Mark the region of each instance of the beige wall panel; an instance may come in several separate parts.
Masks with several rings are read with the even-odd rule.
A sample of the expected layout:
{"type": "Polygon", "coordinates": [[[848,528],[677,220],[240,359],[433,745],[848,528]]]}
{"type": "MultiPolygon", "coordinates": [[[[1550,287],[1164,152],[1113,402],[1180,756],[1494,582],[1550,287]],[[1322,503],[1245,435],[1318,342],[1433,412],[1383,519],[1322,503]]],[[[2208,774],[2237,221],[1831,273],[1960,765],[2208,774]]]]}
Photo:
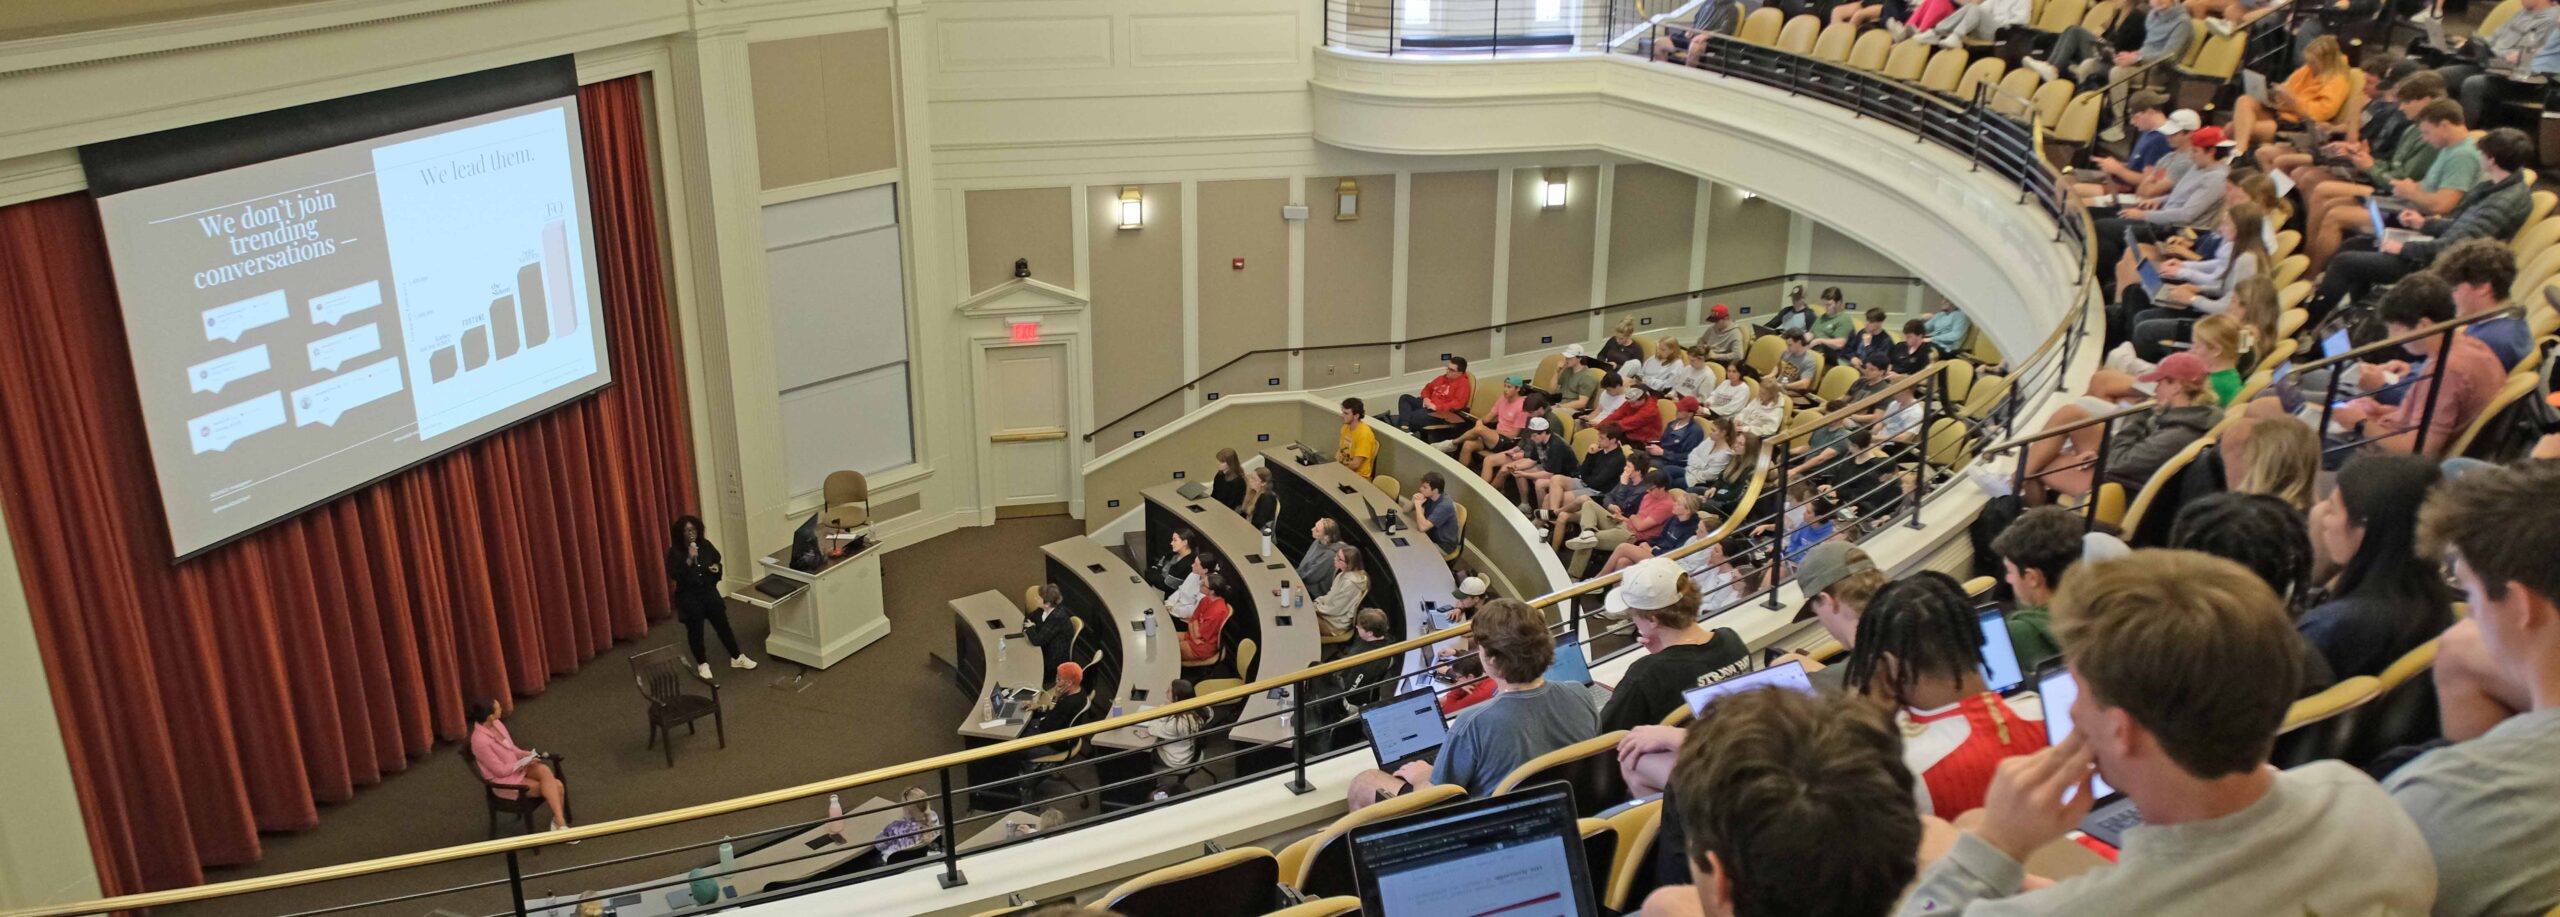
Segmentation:
{"type": "MultiPolygon", "coordinates": [[[[1690,259],[1694,246],[1696,177],[1648,164],[1627,164],[1615,168],[1605,302],[1617,304],[1680,293],[1688,289],[1690,259]]],[[[1685,316],[1685,300],[1674,300],[1610,310],[1604,326],[1628,315],[1638,318],[1640,328],[1679,324],[1685,316]]]]}
{"type": "Polygon", "coordinates": [[[1589,331],[1587,315],[1579,310],[1568,315],[1518,322],[1511,325],[1507,334],[1507,348],[1514,352],[1557,347],[1576,342],[1595,344],[1589,331]]]}
{"type": "Polygon", "coordinates": [[[823,107],[831,177],[863,174],[897,167],[898,120],[895,98],[895,51],[887,29],[872,29],[823,36],[822,75],[826,89],[823,107]]]}
{"type": "Polygon", "coordinates": [[[761,187],[768,189],[792,186],[827,178],[826,126],[820,110],[825,98],[821,36],[755,43],[748,47],[761,187]]]}
{"type": "MultiPolygon", "coordinates": [[[[1719,184],[1712,190],[1704,282],[1709,289],[1784,273],[1788,240],[1789,210],[1761,199],[1744,200],[1733,186],[1719,184]]],[[[1725,291],[1707,297],[1707,303],[1724,302],[1731,305],[1739,315],[1754,323],[1765,320],[1783,302],[1784,286],[1774,282],[1751,288],[1725,291]]]]}
{"type": "Polygon", "coordinates": [[[897,133],[893,74],[894,54],[887,29],[873,29],[755,43],[748,46],[762,187],[769,190],[896,167],[897,133]]]}
{"type": "Polygon", "coordinates": [[[1396,180],[1393,175],[1348,176],[1358,185],[1360,218],[1348,221],[1331,219],[1338,205],[1337,190],[1343,175],[1307,178],[1307,202],[1314,214],[1306,224],[1305,233],[1303,365],[1305,387],[1319,388],[1386,376],[1389,348],[1374,345],[1391,338],[1396,180]]]}
{"type": "MultiPolygon", "coordinates": [[[[1127,444],[1143,432],[1155,430],[1183,415],[1181,397],[1173,397],[1139,411],[1135,415],[1116,423],[1105,423],[1093,441],[1093,452],[1100,454],[1127,444]]],[[[1115,410],[1098,416],[1097,421],[1106,422],[1120,415],[1121,411],[1115,410]]],[[[1088,500],[1093,499],[1088,491],[1088,500]]]]}
{"type": "Polygon", "coordinates": [[[1315,389],[1386,377],[1391,348],[1384,345],[1362,345],[1305,349],[1303,358],[1304,388],[1315,389]]]}
{"type": "MultiPolygon", "coordinates": [[[[1183,427],[1160,434],[1166,439],[1150,442],[1149,447],[1115,459],[1086,476],[1087,526],[1090,533],[1118,519],[1123,513],[1139,507],[1142,489],[1170,481],[1176,469],[1199,475],[1212,467],[1212,458],[1218,448],[1236,448],[1241,455],[1250,455],[1269,445],[1301,441],[1329,455],[1339,427],[1337,411],[1298,399],[1277,401],[1239,404],[1218,411],[1195,413],[1183,427]]],[[[1096,437],[1094,451],[1098,456],[1129,443],[1130,435],[1124,429],[1112,438],[1096,437]]]]}
{"type": "Polygon", "coordinates": [[[1407,346],[1405,368],[1407,372],[1423,372],[1433,370],[1444,354],[1465,357],[1472,362],[1488,358],[1491,352],[1492,336],[1491,331],[1472,331],[1415,340],[1407,346]]]}
{"type": "MultiPolygon", "coordinates": [[[[1490,313],[1497,171],[1412,174],[1407,281],[1407,339],[1417,339],[1491,325],[1490,313]]],[[[1467,346],[1478,357],[1485,352],[1484,346],[1453,342],[1453,346],[1467,346]]],[[[1377,203],[1364,194],[1364,202],[1375,213],[1377,203]]],[[[1409,369],[1418,360],[1408,354],[1409,369]]]]}
{"type": "Polygon", "coordinates": [[[1226,369],[1212,371],[1216,364],[1203,360],[1203,372],[1207,374],[1200,386],[1201,407],[1211,406],[1213,395],[1222,398],[1242,394],[1286,390],[1287,355],[1284,351],[1247,355],[1226,369]]]}
{"type": "MultiPolygon", "coordinates": [[[[1877,276],[1905,276],[1908,272],[1896,262],[1826,225],[1816,224],[1811,233],[1810,270],[1820,273],[1877,276]]],[[[1825,281],[1810,285],[1809,293],[1817,293],[1821,286],[1836,285],[1842,288],[1846,300],[1861,307],[1881,307],[1891,316],[1888,325],[1898,336],[1906,308],[1907,285],[1900,283],[1867,283],[1848,281],[1825,281]]]]}
{"type": "MultiPolygon", "coordinates": [[[[1110,435],[1112,419],[1143,406],[1185,382],[1183,362],[1182,213],[1179,184],[1140,185],[1146,211],[1141,229],[1118,229],[1120,185],[1088,188],[1088,238],[1090,261],[1096,419],[1110,435]]],[[[1179,413],[1183,400],[1177,395],[1151,406],[1179,413]]],[[[1117,440],[1096,439],[1097,451],[1117,446],[1117,440]]]]}
{"type": "MultiPolygon", "coordinates": [[[[1590,307],[1599,186],[1597,166],[1564,168],[1569,192],[1565,206],[1548,210],[1543,204],[1544,169],[1514,170],[1509,243],[1507,314],[1510,321],[1559,317],[1569,313],[1579,317],[1590,307]]],[[[1511,346],[1516,349],[1530,346],[1515,338],[1511,346]]]]}
{"type": "MultiPolygon", "coordinates": [[[[1276,180],[1201,182],[1197,187],[1199,310],[1199,366],[1204,374],[1238,355],[1257,350],[1275,350],[1267,356],[1286,360],[1289,279],[1294,266],[1289,263],[1289,225],[1279,212],[1289,201],[1289,182],[1276,180]],[[1244,258],[1246,266],[1240,270],[1232,266],[1235,258],[1244,258]]],[[[1268,371],[1250,379],[1251,390],[1263,389],[1268,378],[1285,371],[1268,371]]],[[[1244,385],[1241,376],[1224,384],[1244,385]]]]}
{"type": "Polygon", "coordinates": [[[1015,259],[1028,258],[1033,278],[1063,288],[1074,289],[1078,283],[1072,237],[1073,209],[1070,188],[1034,188],[966,192],[967,248],[971,295],[1011,280],[1015,259]]]}

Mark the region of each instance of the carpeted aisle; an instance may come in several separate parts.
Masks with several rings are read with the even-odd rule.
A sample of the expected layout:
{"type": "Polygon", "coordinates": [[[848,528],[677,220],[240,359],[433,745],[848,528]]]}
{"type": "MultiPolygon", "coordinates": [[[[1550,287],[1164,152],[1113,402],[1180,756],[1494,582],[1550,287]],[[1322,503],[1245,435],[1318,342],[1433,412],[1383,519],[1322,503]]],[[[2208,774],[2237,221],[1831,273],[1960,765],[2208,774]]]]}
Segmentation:
{"type": "MultiPolygon", "coordinates": [[[[992,588],[1016,597],[1043,574],[1038,545],[1082,533],[1079,520],[1055,516],[1001,521],[991,527],[966,529],[893,552],[883,562],[884,597],[893,633],[826,671],[810,673],[808,690],[792,692],[770,686],[797,669],[762,650],[767,624],[762,610],[732,602],[731,616],[741,641],[762,666],[742,673],[715,662],[729,745],[721,750],[707,720],[697,736],[678,735],[674,768],[646,742],[645,710],[624,659],[645,649],[684,642],[683,627],[671,620],[596,659],[584,671],[558,679],[544,695],[522,699],[507,724],[521,746],[565,755],[575,817],[588,823],[705,803],[955,751],[962,745],[953,731],[967,703],[928,654],[950,651],[949,599],[992,588]]],[[[211,882],[261,876],[483,840],[487,826],[477,783],[450,742],[341,806],[324,809],[317,830],[267,837],[261,863],[211,873],[211,882]]],[[[504,862],[453,863],[299,891],[247,896],[163,910],[188,917],[269,915],[504,878],[504,862]]],[[[585,843],[568,852],[528,857],[523,869],[533,875],[703,840],[702,832],[661,829],[585,843]]],[[[529,881],[531,891],[566,893],[659,877],[712,858],[705,853],[684,853],[529,881]]],[[[503,887],[348,912],[413,916],[441,908],[463,915],[493,914],[511,906],[503,887]]],[[[726,817],[716,830],[745,835],[762,826],[823,816],[822,801],[726,817]]],[[[894,785],[861,794],[895,798],[894,785]]]]}

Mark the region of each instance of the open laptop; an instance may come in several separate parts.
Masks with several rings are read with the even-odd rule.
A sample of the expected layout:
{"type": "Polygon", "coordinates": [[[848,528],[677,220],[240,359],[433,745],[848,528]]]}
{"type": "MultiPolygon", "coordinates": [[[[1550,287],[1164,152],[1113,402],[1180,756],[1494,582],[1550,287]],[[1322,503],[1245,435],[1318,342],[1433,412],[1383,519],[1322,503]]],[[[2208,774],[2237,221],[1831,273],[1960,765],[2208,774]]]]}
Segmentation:
{"type": "Polygon", "coordinates": [[[2244,69],[2242,73],[2244,93],[2261,105],[2272,108],[2273,104],[2269,98],[2269,89],[2266,75],[2257,71],[2244,69]]]}
{"type": "Polygon", "coordinates": [[[2020,688],[2027,681],[2016,655],[2003,610],[1995,607],[1981,612],[1978,622],[1983,638],[1981,647],[1983,659],[1982,672],[1988,688],[1994,692],[2005,696],[2020,688]]]}
{"type": "Polygon", "coordinates": [[[1766,688],[1780,688],[1811,694],[1814,689],[1801,662],[1791,660],[1711,684],[1685,689],[1682,694],[1693,716],[1700,715],[1713,700],[1736,693],[1766,688]]]}
{"type": "Polygon", "coordinates": [[[1434,761],[1447,738],[1447,724],[1440,711],[1435,691],[1427,688],[1407,692],[1365,708],[1360,713],[1364,730],[1381,769],[1391,772],[1411,761],[1434,761]]]}
{"type": "Polygon", "coordinates": [[[1369,917],[1597,917],[1598,908],[1569,790],[1559,782],[1485,799],[1441,807],[1353,829],[1348,838],[1363,914],[1369,917]]]}
{"type": "Polygon", "coordinates": [[[1555,658],[1543,677],[1551,684],[1567,685],[1573,689],[1585,691],[1595,706],[1605,705],[1610,695],[1610,688],[1593,683],[1593,677],[1581,638],[1577,634],[1557,637],[1555,645],[1555,658]]]}
{"type": "Polygon", "coordinates": [[[2375,239],[2387,242],[2398,242],[2405,245],[2410,242],[2433,238],[2417,231],[2389,225],[2383,216],[2381,203],[2375,198],[2367,197],[2365,202],[2375,239]]]}
{"type": "Polygon", "coordinates": [[[2148,260],[2142,260],[2137,263],[2137,270],[2140,282],[2147,296],[2156,298],[2164,284],[2156,264],[2148,260]]]}
{"type": "MultiPolygon", "coordinates": [[[[2096,798],[2095,805],[2079,826],[2083,832],[2113,847],[2121,848],[2123,832],[2143,824],[2133,802],[2099,778],[2092,777],[2092,789],[2096,798]]],[[[2072,707],[2079,692],[2077,680],[2067,667],[2055,665],[2044,672],[2038,680],[2038,692],[2049,745],[2061,743],[2073,730],[2072,707]]]]}

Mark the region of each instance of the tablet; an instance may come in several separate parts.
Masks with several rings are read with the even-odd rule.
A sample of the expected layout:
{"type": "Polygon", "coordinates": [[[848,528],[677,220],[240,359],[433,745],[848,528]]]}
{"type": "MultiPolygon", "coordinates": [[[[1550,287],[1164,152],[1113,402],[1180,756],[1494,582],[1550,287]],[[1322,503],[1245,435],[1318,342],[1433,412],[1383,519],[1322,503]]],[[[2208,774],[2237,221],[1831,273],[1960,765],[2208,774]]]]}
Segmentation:
{"type": "Polygon", "coordinates": [[[1578,684],[1589,684],[1593,679],[1579,636],[1566,636],[1556,640],[1554,661],[1544,675],[1547,682],[1570,682],[1578,684]]]}
{"type": "Polygon", "coordinates": [[[1982,636],[1982,672],[1988,688],[1995,693],[2006,695],[2020,687],[2025,680],[2003,612],[1996,607],[1980,613],[1978,623],[1982,636]]]}
{"type": "Polygon", "coordinates": [[[1809,694],[1816,693],[1801,662],[1790,660],[1785,662],[1709,685],[1687,689],[1682,693],[1694,717],[1702,714],[1707,705],[1717,698],[1738,692],[1767,688],[1783,688],[1809,694]]]}

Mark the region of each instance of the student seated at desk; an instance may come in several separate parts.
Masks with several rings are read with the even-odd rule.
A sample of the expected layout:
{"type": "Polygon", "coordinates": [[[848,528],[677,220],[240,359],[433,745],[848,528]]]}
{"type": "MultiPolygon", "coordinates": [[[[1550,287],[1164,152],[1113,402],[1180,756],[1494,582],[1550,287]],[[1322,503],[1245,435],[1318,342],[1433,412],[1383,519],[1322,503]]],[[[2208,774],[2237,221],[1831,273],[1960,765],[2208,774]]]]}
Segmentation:
{"type": "MultiPolygon", "coordinates": [[[[1025,737],[1066,730],[1085,721],[1098,694],[1083,690],[1084,669],[1079,663],[1065,662],[1056,666],[1053,672],[1053,686],[1043,694],[1040,704],[1020,734],[1025,737]]],[[[1060,742],[1026,753],[1026,757],[1070,750],[1072,742],[1060,742]]]]}
{"type": "Polygon", "coordinates": [[[1443,714],[1452,716],[1493,697],[1497,688],[1495,682],[1486,676],[1480,656],[1472,653],[1459,657],[1446,668],[1453,683],[1439,698],[1438,703],[1443,714]]]}
{"type": "Polygon", "coordinates": [[[1070,659],[1074,632],[1071,613],[1063,606],[1063,593],[1054,583],[1043,583],[1038,592],[1040,604],[1025,615],[1024,637],[1041,651],[1044,675],[1053,672],[1058,665],[1070,659]]]}
{"type": "Polygon", "coordinates": [[[1174,619],[1174,626],[1178,629],[1183,629],[1205,596],[1207,579],[1211,566],[1210,560],[1204,555],[1195,555],[1190,558],[1187,574],[1167,597],[1166,602],[1168,611],[1174,619]]]}
{"type": "Polygon", "coordinates": [[[899,817],[884,825],[871,842],[871,849],[852,861],[853,872],[922,859],[929,855],[940,841],[942,824],[938,812],[928,804],[929,795],[923,788],[910,786],[901,792],[902,810],[899,817]]]}
{"type": "Polygon", "coordinates": [[[1316,602],[1321,633],[1328,638],[1347,633],[1351,628],[1353,618],[1365,601],[1370,584],[1363,555],[1355,546],[1337,543],[1334,547],[1334,572],[1331,586],[1316,602]]]}
{"type": "Polygon", "coordinates": [[[1247,484],[1239,511],[1245,515],[1249,523],[1259,530],[1267,530],[1276,519],[1279,508],[1279,501],[1272,484],[1272,473],[1268,467],[1255,467],[1246,474],[1247,484]]]}
{"type": "Polygon", "coordinates": [[[1330,518],[1320,518],[1311,526],[1311,543],[1296,565],[1296,572],[1311,596],[1319,598],[1331,589],[1337,566],[1334,558],[1335,548],[1341,542],[1338,523],[1330,518]]]}
{"type": "MultiPolygon", "coordinates": [[[[1231,614],[1231,600],[1234,590],[1228,577],[1223,571],[1210,570],[1205,575],[1207,590],[1190,616],[1188,627],[1182,632],[1180,642],[1181,664],[1185,667],[1198,667],[1216,659],[1222,653],[1221,634],[1231,614]]],[[[1238,678],[1247,674],[1239,672],[1238,678]]]]}
{"type": "Polygon", "coordinates": [[[1169,549],[1149,570],[1150,579],[1160,591],[1173,592],[1181,588],[1183,579],[1193,568],[1194,546],[1200,536],[1188,527],[1177,527],[1168,537],[1169,549]]]}
{"type": "MultiPolygon", "coordinates": [[[[1210,726],[1210,711],[1202,709],[1167,715],[1146,723],[1145,728],[1149,736],[1159,741],[1153,751],[1159,770],[1165,772],[1151,795],[1151,799],[1162,799],[1181,788],[1180,775],[1194,768],[1198,757],[1198,741],[1195,737],[1210,726]]],[[[1196,687],[1191,680],[1176,678],[1167,686],[1168,704],[1176,704],[1196,698],[1196,687]]]]}
{"type": "Polygon", "coordinates": [[[1475,619],[1474,638],[1497,685],[1495,697],[1455,720],[1435,761],[1406,763],[1395,775],[1372,769],[1353,776],[1347,800],[1352,811],[1414,789],[1444,783],[1460,786],[1472,797],[1486,796],[1513,770],[1532,759],[1599,734],[1599,720],[1589,695],[1578,686],[1554,686],[1543,678],[1555,657],[1555,645],[1542,612],[1522,601],[1505,599],[1488,603],[1475,619]]]}

